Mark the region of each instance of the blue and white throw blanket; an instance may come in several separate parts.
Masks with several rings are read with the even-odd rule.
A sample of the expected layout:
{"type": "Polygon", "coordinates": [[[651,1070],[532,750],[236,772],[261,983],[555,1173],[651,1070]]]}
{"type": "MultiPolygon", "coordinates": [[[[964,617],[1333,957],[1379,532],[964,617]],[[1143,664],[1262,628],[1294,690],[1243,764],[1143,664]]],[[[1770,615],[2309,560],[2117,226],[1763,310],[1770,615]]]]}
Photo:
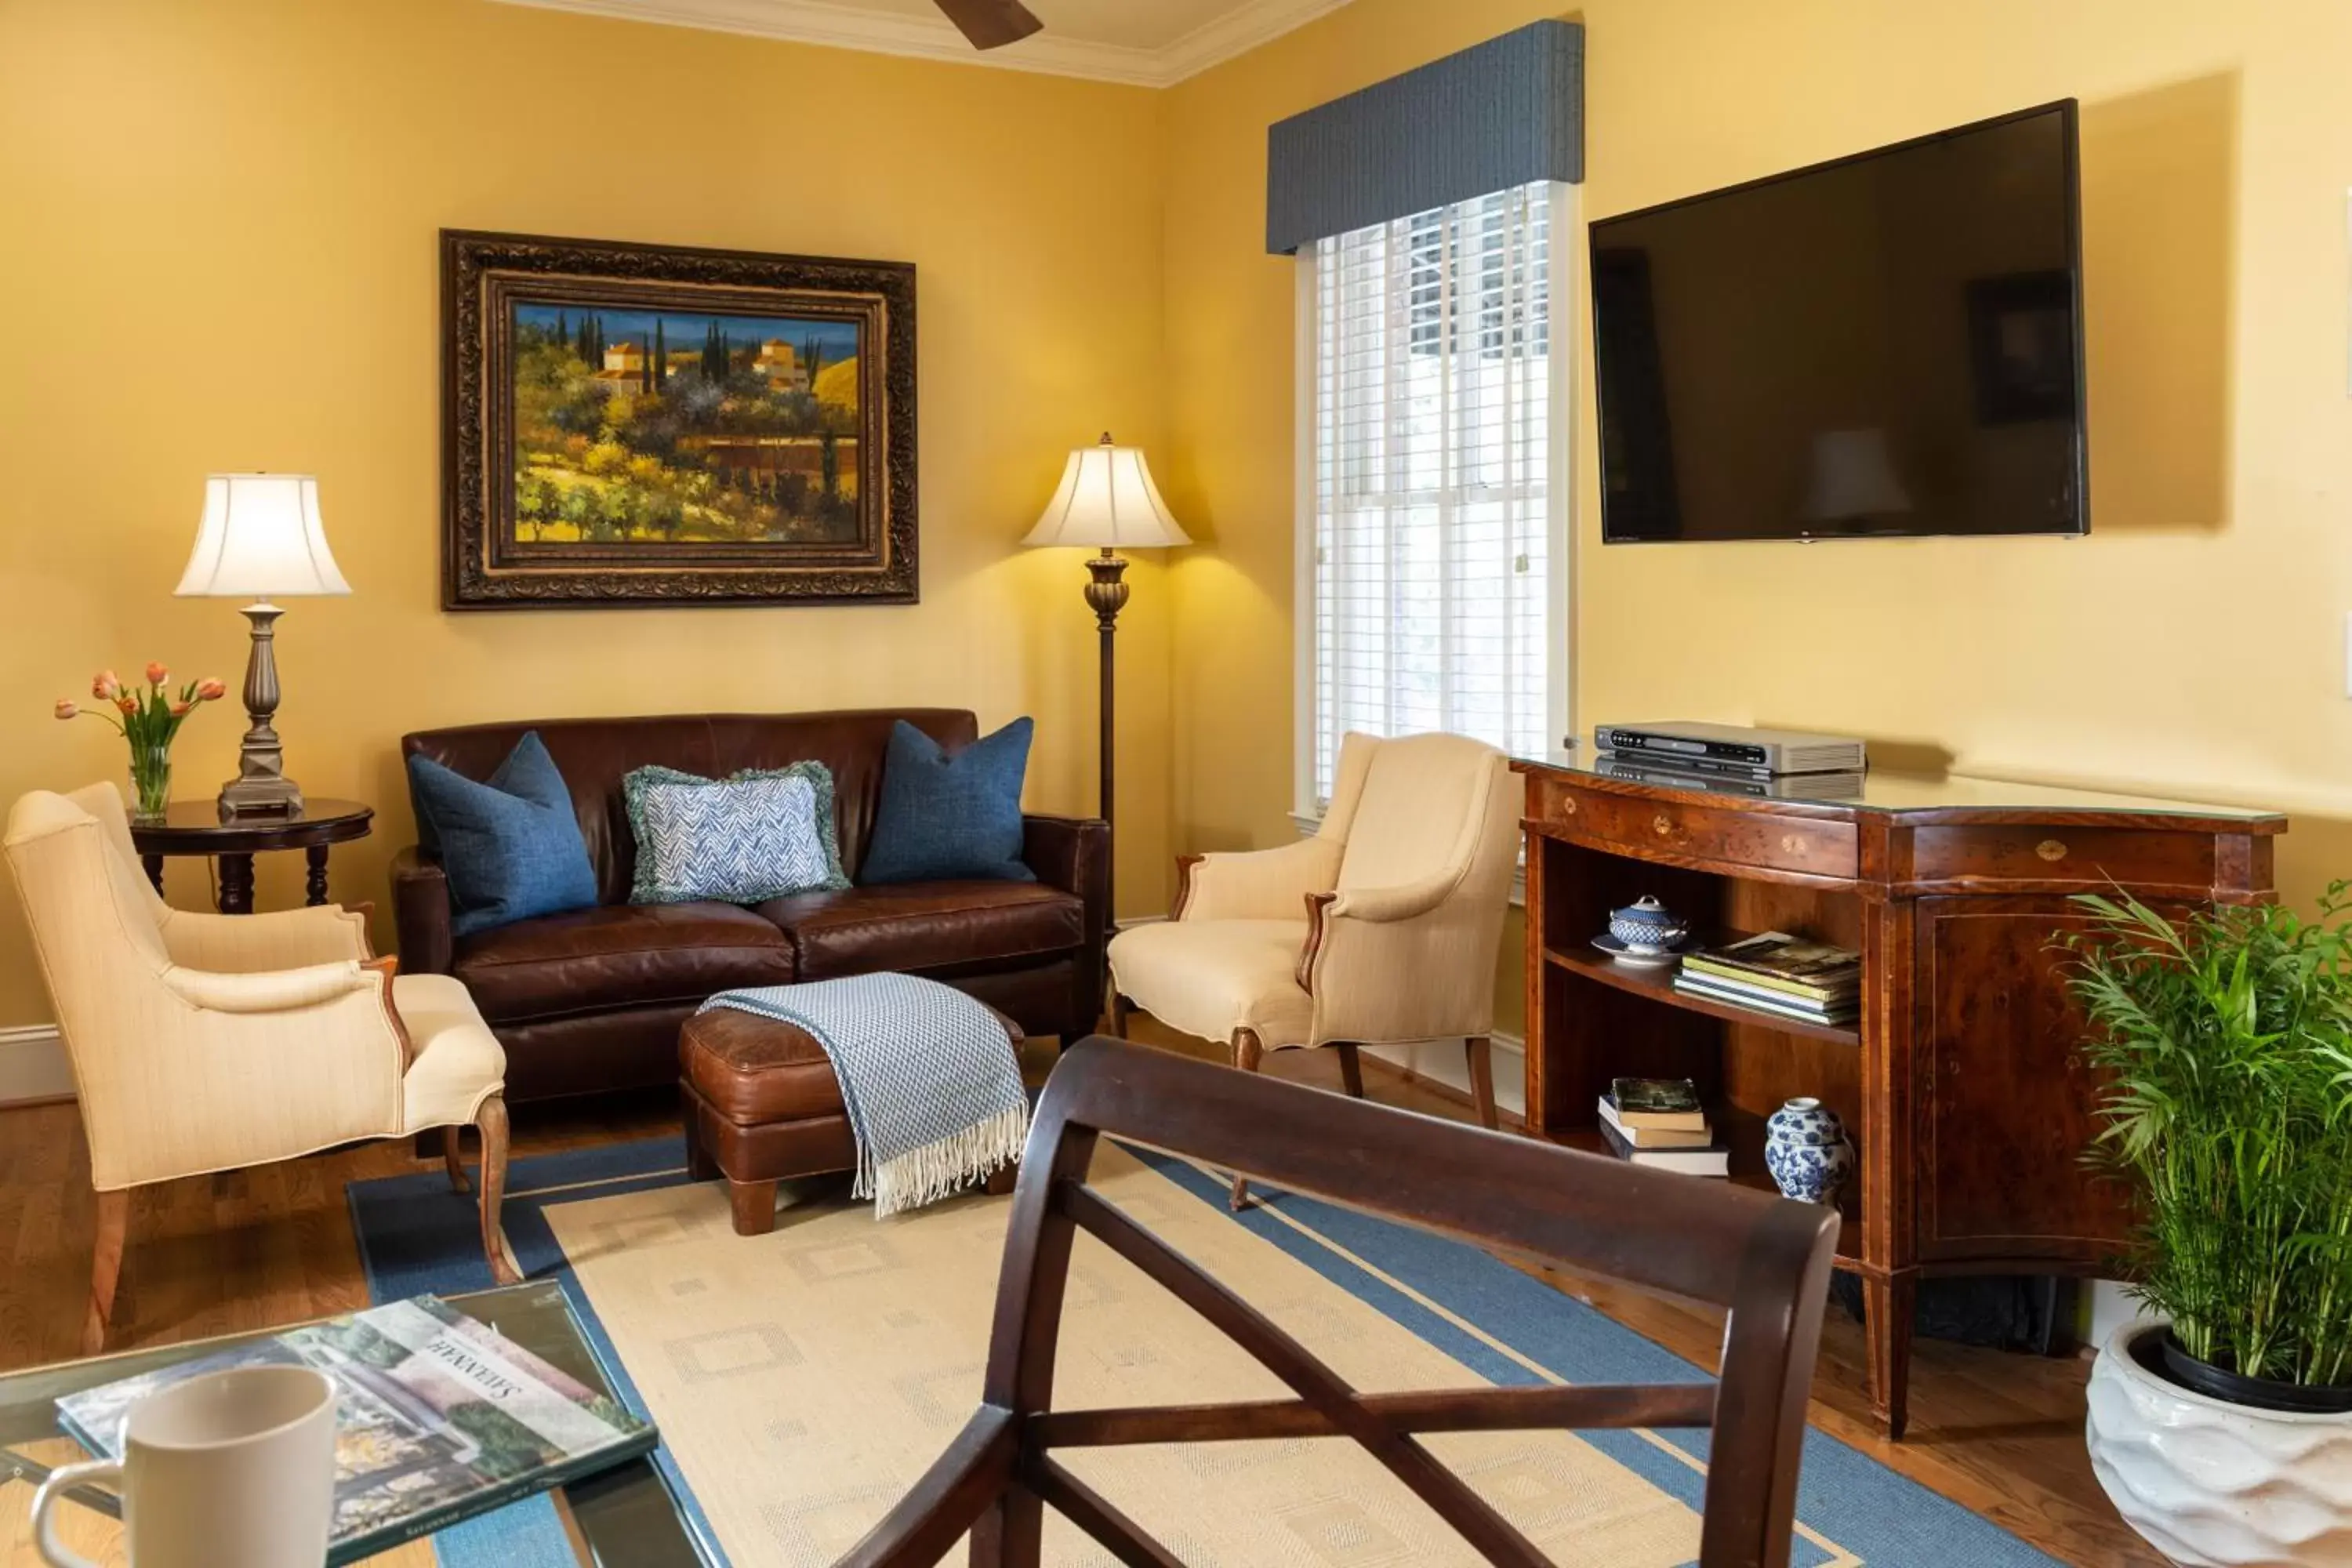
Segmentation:
{"type": "Polygon", "coordinates": [[[878,973],[822,982],[731,990],[711,996],[699,1010],[728,1006],[798,1026],[822,1044],[834,1067],[859,1154],[853,1195],[874,1198],[877,1219],[937,1201],[1020,1157],[1026,1138],[1030,1112],[1017,1059],[1002,1022],[986,1005],[945,984],[906,974],[878,973]]]}

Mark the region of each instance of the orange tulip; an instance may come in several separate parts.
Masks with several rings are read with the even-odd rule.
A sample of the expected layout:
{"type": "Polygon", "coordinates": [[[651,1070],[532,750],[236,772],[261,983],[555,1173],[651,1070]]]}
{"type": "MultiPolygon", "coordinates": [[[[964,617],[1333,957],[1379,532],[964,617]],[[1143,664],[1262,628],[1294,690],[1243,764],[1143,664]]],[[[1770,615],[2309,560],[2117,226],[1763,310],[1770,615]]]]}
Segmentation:
{"type": "Polygon", "coordinates": [[[147,666],[145,671],[146,679],[151,685],[161,686],[167,682],[169,674],[168,668],[159,661],[151,661],[147,666]]]}
{"type": "Polygon", "coordinates": [[[169,705],[169,712],[174,717],[183,717],[194,710],[196,704],[192,700],[189,701],[177,701],[169,705]]]}
{"type": "Polygon", "coordinates": [[[196,697],[199,701],[218,700],[225,696],[226,689],[223,681],[217,678],[205,678],[196,687],[196,697]]]}
{"type": "Polygon", "coordinates": [[[114,700],[114,704],[123,714],[131,715],[138,711],[138,704],[133,698],[126,694],[117,697],[114,700]]]}
{"type": "Polygon", "coordinates": [[[55,717],[59,720],[69,720],[78,716],[79,710],[78,705],[72,700],[59,699],[55,705],[55,717]]]}
{"type": "Polygon", "coordinates": [[[110,669],[100,671],[94,678],[91,689],[92,696],[102,700],[115,701],[121,694],[121,684],[116,674],[110,669]]]}

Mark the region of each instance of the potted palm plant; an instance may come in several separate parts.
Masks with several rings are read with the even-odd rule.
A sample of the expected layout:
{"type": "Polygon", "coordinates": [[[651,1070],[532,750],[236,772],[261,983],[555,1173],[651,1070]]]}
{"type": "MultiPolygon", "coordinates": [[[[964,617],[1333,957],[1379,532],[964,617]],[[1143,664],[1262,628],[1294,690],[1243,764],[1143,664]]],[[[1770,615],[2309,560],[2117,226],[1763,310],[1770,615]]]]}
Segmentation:
{"type": "Polygon", "coordinates": [[[2202,909],[2174,921],[2126,896],[2081,898],[2090,927],[2070,940],[2069,983],[2093,1026],[2084,1054],[2106,1077],[2093,1157],[2133,1186],[2142,1216],[2129,1264],[2132,1291],[2149,1314],[2118,1331],[2099,1351],[2088,1390],[2087,1439],[2095,1475],[2126,1521],[2175,1563],[2189,1564],[2352,1564],[2352,928],[2345,883],[2331,887],[2315,922],[2282,907],[2202,909]]]}

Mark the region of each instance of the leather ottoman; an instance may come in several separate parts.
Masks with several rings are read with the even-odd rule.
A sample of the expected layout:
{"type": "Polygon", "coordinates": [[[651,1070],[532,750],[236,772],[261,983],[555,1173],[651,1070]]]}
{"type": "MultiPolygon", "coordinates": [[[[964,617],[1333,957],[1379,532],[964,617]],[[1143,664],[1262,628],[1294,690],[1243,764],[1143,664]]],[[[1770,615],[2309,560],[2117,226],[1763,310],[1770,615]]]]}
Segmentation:
{"type": "MultiPolygon", "coordinates": [[[[734,1231],[742,1236],[764,1234],[773,1229],[777,1184],[783,1180],[856,1170],[856,1148],[833,1067],[821,1043],[799,1026],[729,1006],[690,1015],[678,1034],[679,1090],[689,1177],[696,1182],[724,1178],[730,1187],[734,1231]]],[[[1017,1056],[1024,1037],[1017,1024],[998,1013],[1017,1056]]],[[[1011,1166],[990,1179],[989,1191],[1010,1191],[1011,1166]]]]}

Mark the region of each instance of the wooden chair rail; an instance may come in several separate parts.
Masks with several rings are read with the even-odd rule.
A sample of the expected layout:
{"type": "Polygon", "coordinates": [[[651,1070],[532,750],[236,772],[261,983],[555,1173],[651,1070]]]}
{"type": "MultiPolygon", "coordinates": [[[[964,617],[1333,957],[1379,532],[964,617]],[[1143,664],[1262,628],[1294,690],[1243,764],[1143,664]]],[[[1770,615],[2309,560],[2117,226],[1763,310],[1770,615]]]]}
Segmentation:
{"type": "Polygon", "coordinates": [[[1549,1560],[1414,1437],[1414,1432],[1706,1425],[1714,1430],[1699,1559],[1702,1568],[1786,1568],[1803,1418],[1837,1226],[1827,1211],[1601,1160],[1095,1038],[1065,1054],[1039,1106],[1010,1216],[982,1406],[911,1492],[840,1564],[840,1568],[916,1568],[937,1562],[969,1531],[974,1568],[1035,1568],[1048,1504],[1125,1564],[1181,1568],[1179,1559],[1054,1458],[1053,1449],[1147,1443],[1336,1436],[1352,1438],[1493,1563],[1540,1568],[1549,1560]],[[1730,1308],[1719,1383],[1360,1393],[1293,1337],[1084,1183],[1102,1132],[1247,1171],[1254,1177],[1495,1246],[1514,1247],[1730,1308]],[[1081,1229],[1094,1236],[1254,1356],[1298,1396],[1296,1400],[1071,1411],[1049,1408],[1071,1243],[1081,1229]]]}
{"type": "MultiPolygon", "coordinates": [[[[1395,1431],[1410,1433],[1707,1426],[1714,1418],[1717,1389],[1711,1382],[1682,1384],[1613,1384],[1467,1389],[1359,1394],[1354,1399],[1368,1415],[1395,1431]]],[[[1034,1413],[1028,1420],[1028,1441],[1043,1449],[1347,1435],[1328,1415],[1306,1401],[1264,1401],[1159,1407],[1121,1407],[1034,1413]]]]}
{"type": "Polygon", "coordinates": [[[1735,1281],[1720,1261],[1747,1245],[1752,1227],[1764,1225],[1794,1259],[1803,1258],[1819,1212],[1759,1191],[1711,1183],[1695,1186],[1681,1175],[1250,1074],[1237,1073],[1146,1049],[1129,1048],[1070,1083],[1066,1117],[1079,1127],[1115,1133],[1273,1184],[1486,1247],[1553,1259],[1580,1258],[1623,1283],[1716,1306],[1731,1306],[1735,1281]],[[1181,1121],[1157,1100],[1165,1095],[1183,1098],[1181,1121]],[[1645,1215],[1650,1224],[1631,1226],[1628,1215],[1645,1215]],[[1668,1233],[1678,1245],[1654,1245],[1668,1233]]]}

